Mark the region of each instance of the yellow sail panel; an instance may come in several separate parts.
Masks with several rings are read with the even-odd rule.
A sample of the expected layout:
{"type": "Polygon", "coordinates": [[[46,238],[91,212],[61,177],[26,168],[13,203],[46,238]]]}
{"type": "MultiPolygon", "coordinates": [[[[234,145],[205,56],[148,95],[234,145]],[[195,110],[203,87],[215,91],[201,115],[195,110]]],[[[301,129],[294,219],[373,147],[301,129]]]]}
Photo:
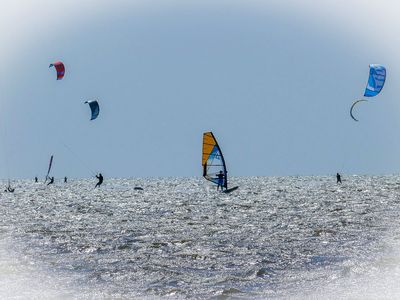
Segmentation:
{"type": "Polygon", "coordinates": [[[209,158],[209,157],[217,143],[212,133],[211,132],[207,132],[203,134],[203,144],[202,161],[202,165],[204,166],[209,158]]]}

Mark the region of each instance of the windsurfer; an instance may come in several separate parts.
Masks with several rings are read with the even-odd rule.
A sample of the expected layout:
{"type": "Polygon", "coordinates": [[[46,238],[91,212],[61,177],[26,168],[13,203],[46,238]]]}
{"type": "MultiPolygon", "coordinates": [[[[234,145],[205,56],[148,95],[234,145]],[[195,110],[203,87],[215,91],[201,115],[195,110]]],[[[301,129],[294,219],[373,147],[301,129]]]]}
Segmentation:
{"type": "Polygon", "coordinates": [[[95,188],[98,187],[100,187],[103,182],[103,177],[101,173],[98,174],[100,175],[96,175],[96,177],[98,180],[97,184],[96,184],[95,188]]]}
{"type": "Polygon", "coordinates": [[[54,177],[50,177],[50,180],[48,184],[47,185],[53,184],[54,182],[54,177]]]}
{"type": "Polygon", "coordinates": [[[217,191],[218,191],[220,187],[222,192],[223,189],[224,183],[224,178],[225,176],[222,170],[219,172],[220,173],[216,175],[218,180],[217,185],[217,191]]]}
{"type": "Polygon", "coordinates": [[[337,182],[338,183],[342,183],[341,179],[341,175],[338,173],[336,174],[337,182]]]}

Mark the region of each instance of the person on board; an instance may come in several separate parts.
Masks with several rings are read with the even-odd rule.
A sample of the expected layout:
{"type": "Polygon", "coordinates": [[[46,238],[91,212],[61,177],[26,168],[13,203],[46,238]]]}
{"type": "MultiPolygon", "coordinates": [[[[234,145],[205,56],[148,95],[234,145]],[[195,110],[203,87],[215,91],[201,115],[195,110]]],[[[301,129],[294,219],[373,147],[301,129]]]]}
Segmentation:
{"type": "Polygon", "coordinates": [[[96,184],[95,188],[98,187],[100,187],[103,182],[103,177],[101,173],[98,174],[100,175],[96,175],[96,177],[98,180],[97,184],[96,184]]]}
{"type": "Polygon", "coordinates": [[[50,177],[50,180],[48,184],[47,185],[53,184],[54,182],[54,177],[50,177]]]}
{"type": "Polygon", "coordinates": [[[342,183],[341,179],[341,175],[338,173],[336,174],[337,182],[338,183],[342,183]]]}
{"type": "Polygon", "coordinates": [[[64,183],[67,183],[67,177],[65,175],[64,179],[64,183]]]}
{"type": "Polygon", "coordinates": [[[219,174],[216,175],[218,180],[217,185],[217,191],[218,191],[220,187],[222,192],[223,189],[224,183],[224,177],[225,177],[223,172],[222,169],[219,173],[219,174]]]}
{"type": "Polygon", "coordinates": [[[38,179],[36,175],[34,179],[35,181],[36,184],[38,181],[38,179]]]}

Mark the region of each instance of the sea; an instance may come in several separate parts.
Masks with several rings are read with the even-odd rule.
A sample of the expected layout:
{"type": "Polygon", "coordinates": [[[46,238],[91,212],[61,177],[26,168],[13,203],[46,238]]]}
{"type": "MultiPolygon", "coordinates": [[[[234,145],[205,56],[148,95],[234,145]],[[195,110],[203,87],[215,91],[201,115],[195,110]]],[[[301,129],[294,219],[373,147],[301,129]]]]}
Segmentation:
{"type": "Polygon", "coordinates": [[[100,189],[93,189],[96,181],[92,179],[72,179],[66,184],[60,179],[50,186],[30,180],[13,181],[14,193],[0,192],[0,299],[301,299],[400,299],[400,176],[342,176],[342,184],[336,184],[336,176],[248,177],[233,177],[230,182],[231,186],[238,185],[239,189],[229,194],[217,192],[215,186],[200,178],[156,178],[106,179],[100,189]]]}

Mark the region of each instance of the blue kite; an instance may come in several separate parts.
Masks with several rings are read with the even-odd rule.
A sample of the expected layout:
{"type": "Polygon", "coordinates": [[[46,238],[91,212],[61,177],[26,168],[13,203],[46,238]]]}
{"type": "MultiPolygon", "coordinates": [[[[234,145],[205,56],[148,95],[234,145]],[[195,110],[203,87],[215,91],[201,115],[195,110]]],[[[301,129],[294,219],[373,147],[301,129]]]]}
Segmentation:
{"type": "Polygon", "coordinates": [[[385,82],[386,76],[386,69],[384,66],[376,64],[370,64],[370,72],[368,81],[367,86],[365,90],[364,96],[367,97],[373,97],[379,94],[383,87],[385,82]]]}
{"type": "Polygon", "coordinates": [[[99,114],[100,110],[98,102],[95,100],[91,101],[86,101],[85,103],[89,104],[91,111],[91,119],[89,120],[93,120],[97,118],[99,114]]]}

